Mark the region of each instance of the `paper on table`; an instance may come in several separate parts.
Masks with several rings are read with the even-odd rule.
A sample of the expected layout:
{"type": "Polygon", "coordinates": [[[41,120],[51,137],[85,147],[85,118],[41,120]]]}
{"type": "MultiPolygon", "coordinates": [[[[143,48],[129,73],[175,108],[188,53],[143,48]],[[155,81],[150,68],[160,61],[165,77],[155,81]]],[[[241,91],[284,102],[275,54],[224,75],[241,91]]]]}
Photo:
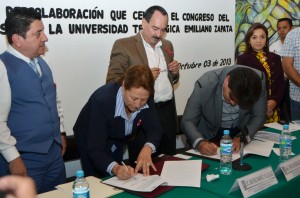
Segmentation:
{"type": "MultiPolygon", "coordinates": [[[[259,140],[253,139],[250,143],[245,146],[244,151],[244,155],[249,154],[254,154],[262,156],[269,157],[270,154],[274,145],[274,142],[266,140],[259,140]]],[[[220,149],[219,147],[216,155],[212,155],[210,156],[201,154],[198,150],[192,149],[191,149],[185,152],[213,159],[220,159],[220,149]]],[[[240,158],[240,154],[238,153],[234,153],[232,156],[232,161],[233,161],[240,158]]]]}
{"type": "Polygon", "coordinates": [[[51,198],[55,197],[60,198],[72,198],[72,194],[68,195],[65,193],[61,191],[57,190],[52,190],[54,191],[51,191],[37,195],[37,198],[51,198]]]}
{"type": "Polygon", "coordinates": [[[143,176],[143,174],[139,173],[134,177],[136,178],[130,178],[126,180],[121,180],[116,177],[116,176],[111,178],[104,181],[103,182],[103,183],[117,187],[133,191],[146,192],[150,192],[152,191],[159,186],[162,185],[166,184],[166,183],[159,175],[143,176]]]}
{"type": "MultiPolygon", "coordinates": [[[[300,124],[298,122],[300,121],[291,121],[293,122],[289,123],[289,130],[292,132],[299,130],[300,130],[300,124]]],[[[266,127],[273,128],[278,130],[282,130],[283,129],[283,125],[276,122],[272,122],[274,123],[268,123],[263,125],[266,127]]]]}
{"type": "Polygon", "coordinates": [[[192,156],[181,154],[177,154],[173,156],[179,158],[184,159],[190,159],[192,156]]]}
{"type": "MultiPolygon", "coordinates": [[[[90,197],[95,197],[99,198],[106,197],[110,197],[116,194],[123,192],[122,190],[116,189],[110,186],[100,183],[101,180],[95,177],[91,176],[85,178],[89,184],[90,188],[90,197]]],[[[71,197],[72,197],[72,188],[73,182],[69,182],[69,183],[58,185],[56,188],[62,192],[63,192],[71,197]]]]}
{"type": "Polygon", "coordinates": [[[168,186],[177,186],[200,187],[201,183],[201,172],[202,160],[186,160],[184,161],[165,161],[161,175],[162,178],[166,181],[168,186]]]}
{"type": "MultiPolygon", "coordinates": [[[[220,158],[220,149],[218,146],[217,153],[218,154],[212,155],[207,155],[201,154],[198,150],[192,149],[191,149],[185,152],[192,154],[201,156],[206,157],[211,159],[215,159],[219,160],[220,158]]],[[[233,161],[239,158],[240,156],[240,154],[235,154],[235,152],[232,156],[232,161],[233,161]]]]}
{"type": "MultiPolygon", "coordinates": [[[[255,137],[254,138],[263,140],[267,140],[272,141],[277,144],[279,144],[279,138],[280,134],[279,133],[275,133],[266,131],[258,131],[255,135],[255,137]]],[[[292,136],[292,140],[296,139],[296,137],[294,136],[292,136]]]]}

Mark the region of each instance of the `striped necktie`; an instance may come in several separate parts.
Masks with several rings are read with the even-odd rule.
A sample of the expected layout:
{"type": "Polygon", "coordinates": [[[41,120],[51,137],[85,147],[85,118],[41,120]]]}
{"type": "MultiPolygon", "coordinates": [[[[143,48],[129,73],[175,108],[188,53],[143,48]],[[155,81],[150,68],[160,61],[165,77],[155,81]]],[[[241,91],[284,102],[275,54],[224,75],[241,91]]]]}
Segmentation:
{"type": "Polygon", "coordinates": [[[38,76],[39,78],[41,76],[37,68],[37,66],[34,60],[32,58],[30,61],[30,65],[31,67],[35,72],[38,76]]]}

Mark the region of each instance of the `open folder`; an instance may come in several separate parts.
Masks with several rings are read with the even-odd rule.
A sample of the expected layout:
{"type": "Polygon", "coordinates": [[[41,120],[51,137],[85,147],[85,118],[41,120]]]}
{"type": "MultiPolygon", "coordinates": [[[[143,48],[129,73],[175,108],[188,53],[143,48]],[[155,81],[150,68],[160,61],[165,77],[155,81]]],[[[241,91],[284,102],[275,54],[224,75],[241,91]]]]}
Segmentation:
{"type": "MultiPolygon", "coordinates": [[[[122,189],[126,191],[131,193],[136,194],[143,197],[156,197],[174,188],[176,186],[163,186],[161,185],[159,186],[150,192],[142,192],[134,191],[123,188],[122,189]]],[[[183,160],[183,159],[171,156],[164,156],[153,160],[156,168],[157,170],[156,172],[151,169],[150,170],[150,174],[153,175],[160,175],[162,171],[165,161],[172,161],[183,160]]],[[[202,164],[202,170],[204,170],[208,168],[210,166],[207,164],[202,164]]],[[[133,177],[132,179],[134,179],[133,177]]],[[[105,181],[104,182],[105,184],[105,181]]]]}

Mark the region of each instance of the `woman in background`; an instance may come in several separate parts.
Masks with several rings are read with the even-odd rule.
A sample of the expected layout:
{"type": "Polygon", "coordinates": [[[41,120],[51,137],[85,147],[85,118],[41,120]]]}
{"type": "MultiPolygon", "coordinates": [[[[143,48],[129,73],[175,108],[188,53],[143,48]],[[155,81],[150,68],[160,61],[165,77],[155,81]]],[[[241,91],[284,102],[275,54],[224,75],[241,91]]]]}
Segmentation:
{"type": "Polygon", "coordinates": [[[281,57],[275,53],[269,52],[269,45],[268,32],[266,27],[262,24],[258,23],[253,23],[249,28],[245,37],[246,48],[245,52],[237,57],[237,64],[245,65],[259,70],[265,73],[266,78],[266,87],[268,92],[267,109],[267,114],[268,118],[266,122],[276,122],[280,120],[279,113],[279,105],[283,97],[285,89],[284,73],[282,67],[281,61],[281,57]]]}

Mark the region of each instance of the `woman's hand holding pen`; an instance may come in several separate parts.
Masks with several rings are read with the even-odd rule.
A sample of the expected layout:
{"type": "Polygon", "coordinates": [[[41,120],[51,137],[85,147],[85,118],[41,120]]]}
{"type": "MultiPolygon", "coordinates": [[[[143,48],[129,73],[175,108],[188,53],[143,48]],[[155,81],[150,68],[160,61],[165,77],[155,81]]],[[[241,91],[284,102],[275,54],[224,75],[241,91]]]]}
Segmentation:
{"type": "Polygon", "coordinates": [[[213,155],[217,154],[217,147],[218,149],[217,145],[216,145],[213,143],[205,140],[205,141],[200,142],[198,145],[198,150],[199,150],[201,154],[206,155],[213,155]]]}
{"type": "Polygon", "coordinates": [[[113,168],[112,171],[120,180],[125,180],[135,176],[134,171],[134,169],[133,168],[129,166],[116,164],[113,168]]]}

